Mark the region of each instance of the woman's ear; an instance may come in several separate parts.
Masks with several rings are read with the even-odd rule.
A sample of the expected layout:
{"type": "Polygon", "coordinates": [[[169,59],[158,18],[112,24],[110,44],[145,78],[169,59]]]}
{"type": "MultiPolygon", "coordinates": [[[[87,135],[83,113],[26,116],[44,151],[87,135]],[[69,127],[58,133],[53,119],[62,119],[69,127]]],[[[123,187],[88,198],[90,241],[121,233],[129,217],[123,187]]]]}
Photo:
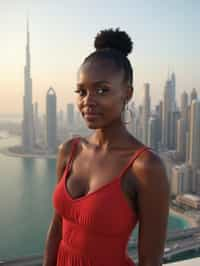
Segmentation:
{"type": "Polygon", "coordinates": [[[132,86],[129,86],[127,89],[127,99],[126,97],[127,101],[127,102],[132,98],[134,89],[132,86]]]}

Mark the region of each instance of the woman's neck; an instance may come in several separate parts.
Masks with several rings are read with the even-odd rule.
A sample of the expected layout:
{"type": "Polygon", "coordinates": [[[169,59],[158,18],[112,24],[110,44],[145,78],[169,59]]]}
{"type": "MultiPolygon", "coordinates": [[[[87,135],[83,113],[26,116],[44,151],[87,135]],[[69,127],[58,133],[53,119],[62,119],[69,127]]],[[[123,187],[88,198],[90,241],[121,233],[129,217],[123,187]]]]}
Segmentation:
{"type": "Polygon", "coordinates": [[[127,131],[126,126],[122,123],[113,123],[112,126],[96,129],[94,133],[90,136],[90,143],[95,145],[98,148],[102,150],[109,150],[116,147],[116,146],[119,147],[121,142],[122,146],[123,146],[124,142],[129,143],[131,139],[133,139],[132,135],[127,131]]]}

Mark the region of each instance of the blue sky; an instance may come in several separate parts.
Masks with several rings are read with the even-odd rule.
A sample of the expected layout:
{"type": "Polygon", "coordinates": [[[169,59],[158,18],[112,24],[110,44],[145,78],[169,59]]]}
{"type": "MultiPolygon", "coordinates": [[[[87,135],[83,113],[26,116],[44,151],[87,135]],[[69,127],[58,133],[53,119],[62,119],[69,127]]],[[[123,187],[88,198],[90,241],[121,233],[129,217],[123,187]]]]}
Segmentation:
{"type": "Polygon", "coordinates": [[[195,86],[200,94],[200,81],[199,77],[200,61],[200,32],[199,28],[200,22],[199,12],[200,8],[200,1],[196,0],[180,1],[159,1],[155,0],[125,1],[75,1],[44,1],[7,0],[0,2],[0,32],[1,36],[0,63],[0,100],[0,113],[20,113],[22,109],[23,83],[23,69],[25,60],[26,24],[26,17],[29,13],[30,23],[31,55],[33,86],[33,100],[39,102],[39,109],[42,113],[45,109],[45,96],[49,86],[53,86],[57,94],[58,107],[65,109],[66,103],[75,100],[73,90],[76,83],[76,72],[84,57],[93,51],[93,41],[97,32],[105,28],[118,27],[128,32],[134,42],[134,50],[129,57],[133,65],[135,76],[135,98],[136,104],[142,101],[144,83],[148,81],[151,85],[152,104],[162,99],[164,84],[168,74],[168,70],[175,71],[177,79],[177,97],[184,90],[189,92],[195,86]]]}

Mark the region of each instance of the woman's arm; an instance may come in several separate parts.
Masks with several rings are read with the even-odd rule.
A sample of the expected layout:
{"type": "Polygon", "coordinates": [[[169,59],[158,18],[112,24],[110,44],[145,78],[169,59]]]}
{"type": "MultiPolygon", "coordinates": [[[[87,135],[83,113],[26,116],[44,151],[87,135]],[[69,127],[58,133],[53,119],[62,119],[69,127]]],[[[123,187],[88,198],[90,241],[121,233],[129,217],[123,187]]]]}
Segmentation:
{"type": "MultiPolygon", "coordinates": [[[[57,262],[57,255],[59,244],[61,240],[62,236],[62,217],[54,210],[53,216],[51,221],[49,227],[47,234],[44,252],[43,261],[43,266],[55,266],[57,262]]],[[[66,166],[66,161],[68,158],[71,148],[71,144],[72,140],[69,141],[59,146],[59,149],[57,157],[56,167],[57,183],[59,182],[63,174],[64,170],[66,166]]]]}
{"type": "Polygon", "coordinates": [[[57,262],[57,254],[59,245],[62,235],[62,220],[60,216],[55,212],[54,211],[53,217],[48,230],[47,235],[45,246],[43,261],[43,266],[55,266],[57,262]]]}
{"type": "Polygon", "coordinates": [[[169,185],[168,180],[164,166],[161,160],[157,155],[152,152],[146,152],[138,158],[137,163],[133,167],[134,173],[136,177],[138,188],[138,197],[139,219],[138,253],[139,257],[139,266],[158,266],[162,265],[162,258],[163,256],[167,230],[169,209],[169,185]]]}

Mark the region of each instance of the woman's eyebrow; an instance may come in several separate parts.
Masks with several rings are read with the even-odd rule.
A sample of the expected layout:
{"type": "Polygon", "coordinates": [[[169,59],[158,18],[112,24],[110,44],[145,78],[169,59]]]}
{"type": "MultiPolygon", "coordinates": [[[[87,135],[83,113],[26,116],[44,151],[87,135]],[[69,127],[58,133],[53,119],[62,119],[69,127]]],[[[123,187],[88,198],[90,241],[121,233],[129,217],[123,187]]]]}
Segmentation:
{"type": "MultiPolygon", "coordinates": [[[[98,80],[100,81],[91,82],[92,85],[98,85],[103,83],[106,84],[104,83],[108,84],[112,84],[108,81],[104,80],[98,80]]],[[[77,83],[78,88],[79,87],[83,87],[84,85],[84,83],[77,83]]]]}

